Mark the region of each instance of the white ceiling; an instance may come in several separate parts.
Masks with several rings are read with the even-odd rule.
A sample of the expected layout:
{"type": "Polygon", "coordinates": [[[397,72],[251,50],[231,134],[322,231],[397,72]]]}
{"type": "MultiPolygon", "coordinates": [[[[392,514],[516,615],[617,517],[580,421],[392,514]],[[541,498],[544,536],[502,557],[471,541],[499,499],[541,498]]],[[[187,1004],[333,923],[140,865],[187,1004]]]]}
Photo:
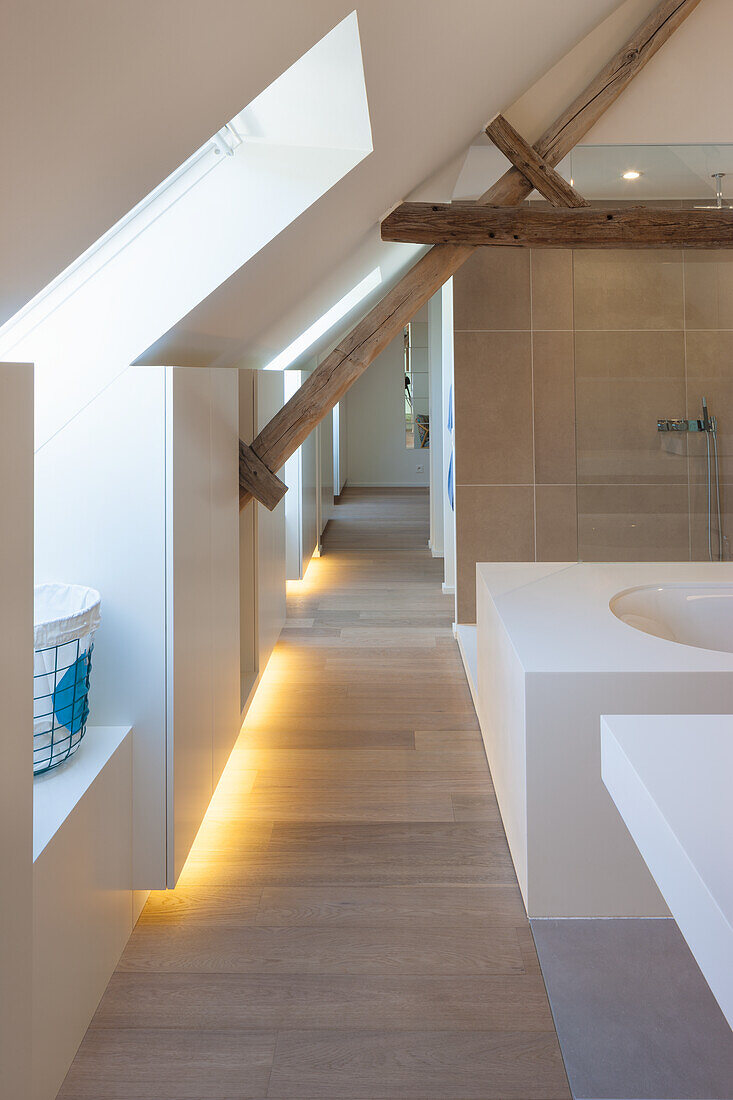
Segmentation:
{"type": "Polygon", "coordinates": [[[379,263],[387,281],[412,260],[413,248],[379,243],[378,224],[386,210],[412,193],[449,198],[465,151],[489,117],[516,99],[617,5],[617,0],[564,0],[561,6],[540,0],[301,0],[126,0],[123,5],[107,0],[14,0],[5,6],[0,56],[4,166],[0,181],[0,321],[12,314],[356,6],[364,61],[374,152],[185,318],[155,349],[157,362],[266,362],[379,263]],[[434,176],[428,192],[419,185],[434,176]]]}

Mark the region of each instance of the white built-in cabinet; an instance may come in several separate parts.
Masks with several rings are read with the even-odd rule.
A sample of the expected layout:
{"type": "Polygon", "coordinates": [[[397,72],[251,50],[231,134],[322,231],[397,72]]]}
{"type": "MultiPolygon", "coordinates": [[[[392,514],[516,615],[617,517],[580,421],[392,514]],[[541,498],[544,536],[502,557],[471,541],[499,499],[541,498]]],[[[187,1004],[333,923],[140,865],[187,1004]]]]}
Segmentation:
{"type": "Polygon", "coordinates": [[[319,505],[318,522],[319,542],[327,524],[333,513],[335,492],[334,479],[333,412],[330,412],[320,423],[317,429],[319,456],[318,478],[319,488],[319,505]]]}
{"type": "MultiPolygon", "coordinates": [[[[208,368],[128,367],[36,452],[33,472],[33,367],[2,364],[0,368],[0,496],[5,532],[0,553],[0,593],[4,608],[0,667],[4,728],[3,768],[0,772],[0,883],[6,903],[0,906],[0,985],[15,992],[0,1003],[0,1048],[3,1082],[14,1096],[53,1100],[150,889],[174,887],[240,729],[242,716],[284,626],[286,576],[285,501],[272,512],[255,502],[240,513],[238,499],[238,437],[251,440],[284,403],[283,374],[208,368]],[[88,732],[75,758],[32,783],[32,613],[35,495],[35,581],[69,581],[98,588],[102,597],[102,623],[95,640],[88,732]],[[63,1008],[73,986],[73,1013],[63,1008]]],[[[316,546],[317,454],[313,436],[313,542],[316,546]]]]}
{"type": "Polygon", "coordinates": [[[239,654],[238,371],[223,369],[131,366],[36,453],[36,579],[89,584],[102,594],[102,620],[93,657],[90,724],[133,727],[133,885],[139,909],[149,889],[174,886],[239,728],[239,654]]]}
{"type": "MultiPolygon", "coordinates": [[[[286,516],[287,576],[289,580],[302,580],[312,557],[320,553],[321,536],[332,514],[334,501],[334,467],[332,417],[329,413],[285,464],[282,476],[289,489],[285,499],[286,516]]],[[[293,396],[307,375],[304,370],[285,371],[285,397],[293,396]]]]}
{"type": "MultiPolygon", "coordinates": [[[[286,551],[287,579],[292,580],[301,580],[318,544],[318,437],[316,428],[286,462],[281,476],[289,488],[285,498],[286,520],[286,551]]],[[[305,370],[284,371],[285,399],[296,393],[306,376],[305,370]]]]}
{"type": "Polygon", "coordinates": [[[238,373],[232,369],[165,368],[166,413],[165,497],[166,509],[166,725],[168,809],[167,820],[167,885],[174,887],[239,731],[240,721],[238,438],[238,373]]]}
{"type": "MultiPolygon", "coordinates": [[[[249,503],[240,514],[239,525],[240,547],[240,614],[241,704],[244,713],[286,622],[286,496],[272,512],[256,501],[249,503]]],[[[282,406],[285,393],[282,373],[240,369],[239,374],[239,415],[240,437],[249,444],[282,406]]]]}

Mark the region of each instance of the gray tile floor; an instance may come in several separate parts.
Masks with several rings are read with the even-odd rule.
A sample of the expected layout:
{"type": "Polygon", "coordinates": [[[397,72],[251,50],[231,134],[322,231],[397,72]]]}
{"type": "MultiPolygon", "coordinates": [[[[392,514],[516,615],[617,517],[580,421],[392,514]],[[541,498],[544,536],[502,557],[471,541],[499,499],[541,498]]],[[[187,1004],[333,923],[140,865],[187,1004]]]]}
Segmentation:
{"type": "Polygon", "coordinates": [[[535,920],[531,922],[574,1100],[733,1100],[733,1034],[673,920],[535,920]]]}

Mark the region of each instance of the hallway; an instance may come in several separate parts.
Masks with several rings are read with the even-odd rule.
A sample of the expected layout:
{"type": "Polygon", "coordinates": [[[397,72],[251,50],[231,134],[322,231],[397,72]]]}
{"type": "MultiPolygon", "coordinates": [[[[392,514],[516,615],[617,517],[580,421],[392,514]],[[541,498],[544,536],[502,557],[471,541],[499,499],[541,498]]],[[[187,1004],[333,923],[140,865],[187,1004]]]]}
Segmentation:
{"type": "Polygon", "coordinates": [[[62,1100],[286,1100],[388,1100],[558,1100],[569,1095],[550,1011],[491,785],[478,726],[451,626],[453,600],[441,593],[441,564],[426,549],[426,494],[360,490],[346,493],[326,533],[324,557],[313,560],[303,581],[288,585],[288,621],[176,890],[151,895],[59,1095],[62,1100]]]}

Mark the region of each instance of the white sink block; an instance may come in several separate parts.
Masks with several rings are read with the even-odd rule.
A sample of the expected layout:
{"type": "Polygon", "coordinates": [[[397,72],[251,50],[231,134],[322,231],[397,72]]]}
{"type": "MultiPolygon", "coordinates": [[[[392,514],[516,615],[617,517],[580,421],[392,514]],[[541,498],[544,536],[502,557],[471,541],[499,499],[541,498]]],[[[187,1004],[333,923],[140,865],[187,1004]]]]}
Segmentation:
{"type": "Polygon", "coordinates": [[[596,563],[510,563],[477,565],[477,690],[479,718],[508,840],[528,914],[533,917],[667,917],[668,908],[601,780],[600,721],[602,714],[733,713],[733,653],[684,645],[634,628],[611,611],[611,601],[626,590],[643,586],[733,585],[733,563],[596,563]]]}
{"type": "Polygon", "coordinates": [[[733,799],[730,792],[733,773],[733,716],[606,716],[602,721],[602,778],[731,1027],[733,1027],[733,799]]]}

